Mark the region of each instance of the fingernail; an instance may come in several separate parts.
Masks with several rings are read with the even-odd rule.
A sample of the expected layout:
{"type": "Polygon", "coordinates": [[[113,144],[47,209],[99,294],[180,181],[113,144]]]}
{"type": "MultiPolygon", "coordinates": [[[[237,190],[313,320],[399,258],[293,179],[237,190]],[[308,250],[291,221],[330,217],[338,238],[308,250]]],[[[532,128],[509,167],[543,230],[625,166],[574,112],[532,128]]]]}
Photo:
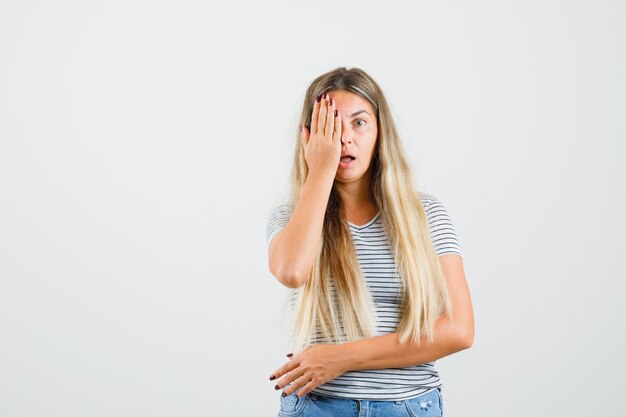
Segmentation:
{"type": "Polygon", "coordinates": [[[285,356],[290,357],[294,356],[293,355],[293,353],[289,353],[285,356]]]}
{"type": "Polygon", "coordinates": [[[321,95],[318,95],[316,99],[317,102],[320,102],[321,98],[321,95]]]}
{"type": "Polygon", "coordinates": [[[287,396],[287,394],[285,390],[282,394],[283,397],[287,396]]]}
{"type": "Polygon", "coordinates": [[[277,384],[275,387],[275,390],[279,390],[280,388],[277,384]]]}
{"type": "Polygon", "coordinates": [[[338,115],[338,111],[336,108],[334,111],[334,116],[337,117],[338,115]]]}
{"type": "Polygon", "coordinates": [[[276,378],[275,375],[272,374],[269,378],[269,380],[274,380],[276,378]]]}
{"type": "Polygon", "coordinates": [[[331,98],[329,98],[329,105],[333,105],[333,99],[331,98]]]}
{"type": "Polygon", "coordinates": [[[327,95],[325,92],[323,95],[323,99],[326,99],[327,95]]]}

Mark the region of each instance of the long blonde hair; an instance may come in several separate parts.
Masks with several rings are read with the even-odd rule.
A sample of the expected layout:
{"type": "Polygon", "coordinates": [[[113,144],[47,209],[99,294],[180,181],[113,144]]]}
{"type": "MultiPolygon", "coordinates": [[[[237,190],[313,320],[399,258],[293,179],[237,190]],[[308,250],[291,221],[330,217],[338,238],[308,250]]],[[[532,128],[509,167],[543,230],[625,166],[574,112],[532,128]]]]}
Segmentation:
{"type": "MultiPolygon", "coordinates": [[[[369,102],[376,114],[378,129],[376,145],[371,163],[372,175],[371,186],[376,205],[379,209],[402,284],[401,318],[397,328],[402,344],[410,338],[419,346],[421,336],[425,335],[432,341],[435,322],[441,314],[452,315],[452,305],[442,270],[430,238],[426,214],[418,192],[414,186],[412,174],[383,92],[374,80],[361,69],[340,67],[316,78],[307,89],[299,123],[310,129],[312,111],[315,99],[318,95],[336,90],[345,90],[358,95],[369,102]]],[[[295,307],[291,313],[292,352],[299,352],[314,344],[315,333],[318,329],[326,343],[341,343],[375,336],[375,320],[373,302],[359,265],[342,201],[333,185],[325,213],[322,236],[311,273],[305,284],[291,292],[296,298],[295,307]]],[[[308,175],[308,168],[298,130],[296,134],[294,159],[291,174],[289,204],[293,210],[308,175]]]]}

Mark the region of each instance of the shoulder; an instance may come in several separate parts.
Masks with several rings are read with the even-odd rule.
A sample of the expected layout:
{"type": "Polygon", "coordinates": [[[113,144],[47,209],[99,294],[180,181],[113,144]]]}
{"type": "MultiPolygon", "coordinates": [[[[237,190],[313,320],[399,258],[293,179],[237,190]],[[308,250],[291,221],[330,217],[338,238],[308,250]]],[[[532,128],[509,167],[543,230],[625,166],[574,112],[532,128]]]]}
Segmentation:
{"type": "Polygon", "coordinates": [[[274,236],[285,228],[293,212],[292,204],[282,203],[270,207],[266,214],[266,240],[268,244],[274,236]]]}
{"type": "Polygon", "coordinates": [[[270,207],[266,213],[268,220],[272,221],[270,220],[277,218],[282,218],[286,216],[290,216],[293,210],[293,208],[290,204],[286,203],[280,203],[270,207]]]}
{"type": "Polygon", "coordinates": [[[433,201],[437,200],[432,194],[421,191],[418,192],[422,203],[425,207],[428,205],[430,205],[433,201]]]}
{"type": "Polygon", "coordinates": [[[418,192],[420,199],[425,210],[427,214],[429,214],[438,209],[441,210],[446,210],[443,204],[437,197],[432,194],[424,192],[418,192]]]}
{"type": "Polygon", "coordinates": [[[456,253],[461,255],[460,243],[452,219],[443,203],[436,197],[430,193],[419,192],[422,203],[423,204],[431,237],[437,254],[440,255],[447,253],[456,253]]]}
{"type": "Polygon", "coordinates": [[[446,221],[450,221],[448,211],[444,205],[441,200],[432,194],[424,192],[418,192],[429,222],[431,224],[439,222],[443,220],[446,221]]]}

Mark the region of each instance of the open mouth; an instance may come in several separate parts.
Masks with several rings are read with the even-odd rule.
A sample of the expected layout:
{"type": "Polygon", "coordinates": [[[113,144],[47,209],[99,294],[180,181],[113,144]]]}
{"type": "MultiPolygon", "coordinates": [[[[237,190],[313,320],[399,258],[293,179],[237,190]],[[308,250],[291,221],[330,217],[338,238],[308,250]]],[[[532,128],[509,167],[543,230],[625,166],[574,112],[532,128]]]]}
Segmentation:
{"type": "Polygon", "coordinates": [[[346,157],[341,157],[339,163],[339,168],[346,169],[351,167],[353,162],[356,158],[355,158],[351,156],[344,156],[346,157]]]}

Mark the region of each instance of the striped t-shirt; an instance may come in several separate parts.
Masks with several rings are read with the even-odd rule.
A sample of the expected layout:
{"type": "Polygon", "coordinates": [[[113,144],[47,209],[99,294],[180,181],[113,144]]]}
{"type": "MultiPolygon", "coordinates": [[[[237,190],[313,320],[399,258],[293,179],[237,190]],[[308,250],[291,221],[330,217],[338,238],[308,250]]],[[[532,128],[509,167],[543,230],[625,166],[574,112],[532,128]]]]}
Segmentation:
{"type": "MultiPolygon", "coordinates": [[[[381,213],[379,212],[369,221],[361,226],[348,222],[360,267],[374,302],[376,318],[376,336],[396,332],[400,319],[399,310],[400,306],[402,285],[382,222],[381,213]]],[[[311,392],[321,395],[358,400],[401,400],[413,398],[436,389],[442,385],[437,371],[434,366],[435,360],[427,363],[404,367],[353,371],[349,371],[315,388],[311,392]]],[[[431,195],[419,193],[426,212],[431,239],[437,255],[454,253],[461,256],[460,245],[451,219],[441,202],[431,195]]],[[[285,227],[290,217],[291,211],[289,205],[284,204],[273,207],[268,218],[266,232],[266,240],[268,249],[272,238],[285,227]]],[[[290,301],[292,310],[300,288],[291,289],[290,301]]],[[[317,330],[315,339],[321,340],[321,334],[317,330]]]]}

